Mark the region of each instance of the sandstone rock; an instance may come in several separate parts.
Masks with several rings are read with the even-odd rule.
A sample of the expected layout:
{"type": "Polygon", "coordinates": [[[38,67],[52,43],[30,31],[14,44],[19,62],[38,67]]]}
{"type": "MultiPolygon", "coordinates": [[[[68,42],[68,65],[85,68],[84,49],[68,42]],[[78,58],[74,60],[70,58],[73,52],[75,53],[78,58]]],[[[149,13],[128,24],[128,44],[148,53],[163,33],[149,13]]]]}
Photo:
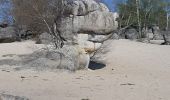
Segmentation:
{"type": "MultiPolygon", "coordinates": [[[[30,66],[36,67],[39,66],[43,66],[40,68],[48,68],[55,69],[57,68],[62,69],[66,69],[74,71],[75,70],[87,68],[89,64],[90,58],[90,54],[92,54],[101,47],[101,46],[105,39],[107,39],[113,31],[117,29],[118,25],[117,21],[116,20],[118,14],[110,12],[108,8],[102,3],[97,3],[96,1],[92,0],[68,0],[65,5],[66,7],[64,10],[64,17],[59,20],[59,23],[57,23],[57,30],[58,28],[61,33],[62,37],[66,40],[64,47],[58,50],[47,50],[43,52],[45,53],[35,53],[30,56],[25,62],[30,66]]],[[[47,40],[48,42],[48,36],[45,35],[39,38],[43,39],[41,40],[47,40]]]]}
{"type": "Polygon", "coordinates": [[[81,33],[83,34],[78,34],[77,40],[78,39],[79,41],[83,40],[81,41],[88,41],[89,39],[89,35],[87,34],[85,34],[81,33]]]}
{"type": "Polygon", "coordinates": [[[134,40],[138,38],[138,32],[134,29],[127,29],[125,32],[125,38],[128,39],[134,40]]]}
{"type": "Polygon", "coordinates": [[[41,34],[38,39],[37,43],[46,44],[50,44],[53,40],[53,38],[49,33],[45,32],[41,34]]]}
{"type": "Polygon", "coordinates": [[[109,38],[111,38],[113,34],[105,35],[97,35],[91,34],[93,35],[89,35],[89,39],[87,40],[97,43],[95,42],[99,43],[102,43],[109,38]]]}
{"type": "Polygon", "coordinates": [[[63,37],[70,42],[74,40],[74,37],[77,37],[77,34],[82,33],[91,34],[102,35],[106,35],[112,32],[117,29],[118,25],[118,23],[116,20],[116,19],[118,16],[118,14],[116,13],[109,12],[109,9],[102,3],[98,3],[93,0],[76,0],[72,1],[68,1],[66,4],[66,7],[65,12],[67,13],[63,19],[62,17],[60,24],[59,22],[58,28],[62,34],[63,37]]]}
{"type": "Polygon", "coordinates": [[[68,0],[66,4],[65,13],[70,14],[68,15],[80,16],[84,15],[90,12],[97,10],[101,9],[100,8],[99,4],[93,0],[76,0],[72,1],[74,0],[70,1],[68,0]]]}
{"type": "Polygon", "coordinates": [[[113,33],[112,38],[112,39],[117,40],[119,39],[119,35],[117,33],[113,33]]]}
{"type": "Polygon", "coordinates": [[[93,52],[99,49],[102,44],[100,43],[95,43],[88,41],[79,41],[79,44],[81,48],[90,50],[90,52],[93,52]]]}
{"type": "Polygon", "coordinates": [[[97,50],[101,47],[102,43],[98,42],[100,41],[94,42],[95,41],[90,41],[90,38],[91,36],[87,34],[78,34],[78,37],[77,42],[79,46],[83,49],[89,54],[91,54],[97,50]]]}
{"type": "Polygon", "coordinates": [[[5,28],[0,28],[0,43],[7,43],[16,41],[18,38],[17,33],[16,35],[15,28],[10,26],[5,28]]]}
{"type": "Polygon", "coordinates": [[[108,7],[104,4],[103,3],[99,3],[100,10],[103,11],[109,12],[109,11],[108,7]]]}
{"type": "Polygon", "coordinates": [[[117,25],[115,25],[114,16],[114,14],[110,12],[106,12],[94,11],[96,12],[92,12],[87,15],[83,16],[76,16],[72,18],[71,17],[67,17],[62,20],[61,27],[59,29],[62,31],[67,32],[67,31],[71,32],[75,32],[82,33],[80,32],[86,33],[84,32],[99,34],[97,35],[102,34],[107,34],[117,29],[117,25]]]}
{"type": "Polygon", "coordinates": [[[39,70],[52,69],[66,69],[72,71],[78,70],[80,69],[84,69],[88,68],[89,63],[90,59],[89,55],[85,52],[86,51],[78,46],[71,46],[65,45],[62,49],[56,50],[57,49],[52,50],[44,49],[46,50],[38,51],[28,56],[23,58],[24,59],[23,64],[24,65],[28,67],[33,67],[39,70]]]}

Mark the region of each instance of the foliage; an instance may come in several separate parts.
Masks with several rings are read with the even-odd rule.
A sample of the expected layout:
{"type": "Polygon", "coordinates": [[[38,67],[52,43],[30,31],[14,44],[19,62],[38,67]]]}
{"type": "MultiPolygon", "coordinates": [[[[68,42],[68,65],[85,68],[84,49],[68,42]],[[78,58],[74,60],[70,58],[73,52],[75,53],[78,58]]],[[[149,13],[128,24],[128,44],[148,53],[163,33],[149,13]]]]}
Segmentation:
{"type": "MultiPolygon", "coordinates": [[[[161,29],[165,29],[166,28],[167,16],[169,8],[169,3],[168,1],[158,0],[139,0],[139,9],[140,15],[141,27],[143,28],[147,28],[152,26],[153,25],[158,25],[161,29]]],[[[137,9],[136,0],[128,0],[124,3],[122,3],[118,5],[118,10],[120,15],[119,20],[120,26],[119,26],[120,28],[125,26],[130,25],[134,27],[138,27],[137,13],[136,10],[137,9]]]]}
{"type": "Polygon", "coordinates": [[[14,24],[20,28],[25,27],[28,31],[28,29],[32,31],[37,34],[39,34],[43,32],[48,32],[51,36],[52,34],[53,38],[52,40],[56,40],[51,42],[54,42],[56,46],[56,48],[58,48],[62,47],[64,39],[62,38],[60,34],[61,34],[56,27],[60,20],[63,16],[64,2],[64,0],[11,0],[13,5],[12,10],[12,14],[14,22],[14,24]]]}

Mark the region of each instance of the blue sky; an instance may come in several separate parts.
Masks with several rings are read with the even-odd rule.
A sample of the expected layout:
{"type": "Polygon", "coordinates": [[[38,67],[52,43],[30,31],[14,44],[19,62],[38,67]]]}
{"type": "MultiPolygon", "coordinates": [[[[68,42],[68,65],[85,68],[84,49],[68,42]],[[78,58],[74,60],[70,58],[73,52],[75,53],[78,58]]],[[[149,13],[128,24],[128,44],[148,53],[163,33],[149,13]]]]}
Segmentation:
{"type": "Polygon", "coordinates": [[[117,9],[115,9],[117,4],[122,2],[126,0],[103,0],[104,3],[108,6],[110,10],[115,11],[117,9]]]}
{"type": "MultiPolygon", "coordinates": [[[[6,11],[7,13],[9,9],[10,11],[10,6],[9,8],[10,4],[8,3],[3,3],[5,4],[0,4],[0,10],[1,8],[0,13],[0,22],[3,18],[3,15],[6,11]]],[[[10,17],[9,16],[9,18],[10,18],[10,17]]]]}

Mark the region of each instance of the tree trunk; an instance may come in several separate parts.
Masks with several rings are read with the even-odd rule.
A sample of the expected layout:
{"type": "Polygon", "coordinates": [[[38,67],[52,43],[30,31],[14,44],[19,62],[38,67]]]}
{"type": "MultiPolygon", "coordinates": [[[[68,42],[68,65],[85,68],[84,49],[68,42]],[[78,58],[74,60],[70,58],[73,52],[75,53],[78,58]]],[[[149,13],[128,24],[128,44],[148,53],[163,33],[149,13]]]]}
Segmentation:
{"type": "Polygon", "coordinates": [[[166,25],[167,23],[166,27],[166,30],[170,29],[169,28],[169,16],[167,12],[167,18],[166,22],[167,20],[166,25]]]}
{"type": "Polygon", "coordinates": [[[139,37],[140,38],[142,38],[142,30],[141,25],[140,12],[140,6],[139,8],[140,4],[140,0],[136,0],[136,7],[137,13],[138,25],[139,37]]]}

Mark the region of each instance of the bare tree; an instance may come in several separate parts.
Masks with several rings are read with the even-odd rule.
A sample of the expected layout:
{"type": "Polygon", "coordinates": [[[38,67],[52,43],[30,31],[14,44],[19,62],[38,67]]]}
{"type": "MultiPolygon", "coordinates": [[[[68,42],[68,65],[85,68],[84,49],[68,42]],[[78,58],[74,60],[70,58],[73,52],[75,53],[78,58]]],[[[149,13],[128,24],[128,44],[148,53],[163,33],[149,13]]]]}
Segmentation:
{"type": "Polygon", "coordinates": [[[137,15],[138,25],[139,37],[142,38],[142,28],[141,24],[140,11],[140,0],[136,0],[136,5],[137,15]]]}
{"type": "Polygon", "coordinates": [[[15,23],[19,25],[24,25],[31,29],[32,30],[38,33],[44,32],[47,31],[51,36],[52,34],[53,39],[52,39],[56,46],[56,48],[60,48],[63,46],[65,39],[61,36],[61,32],[56,27],[60,20],[63,16],[64,2],[66,0],[12,0],[13,6],[13,14],[15,23]]]}

